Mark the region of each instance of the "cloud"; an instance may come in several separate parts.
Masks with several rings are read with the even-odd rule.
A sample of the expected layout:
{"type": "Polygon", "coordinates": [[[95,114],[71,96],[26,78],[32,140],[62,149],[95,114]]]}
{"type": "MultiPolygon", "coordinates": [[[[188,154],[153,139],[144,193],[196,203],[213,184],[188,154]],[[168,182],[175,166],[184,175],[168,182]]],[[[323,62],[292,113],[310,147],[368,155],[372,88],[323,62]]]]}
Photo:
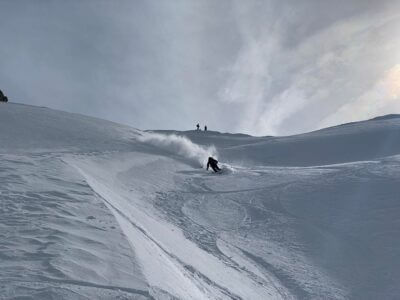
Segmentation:
{"type": "MultiPolygon", "coordinates": [[[[236,131],[246,132],[259,135],[272,134],[290,134],[313,130],[327,124],[324,120],[328,119],[335,120],[335,124],[349,121],[348,115],[342,114],[337,109],[360,97],[378,80],[383,72],[397,62],[393,51],[400,48],[397,38],[400,21],[399,16],[382,8],[372,11],[372,7],[365,12],[357,10],[351,15],[341,15],[339,9],[332,9],[339,15],[331,23],[322,21],[321,26],[304,29],[300,28],[315,17],[312,13],[296,15],[289,9],[297,7],[293,2],[291,7],[276,6],[270,14],[264,12],[265,20],[265,30],[254,29],[248,18],[243,18],[243,13],[239,12],[237,17],[245,43],[232,68],[227,71],[227,79],[219,95],[219,101],[228,104],[240,104],[242,108],[238,121],[236,131]],[[297,30],[302,37],[291,38],[289,32],[297,30]]],[[[386,111],[398,112],[398,105],[387,105],[386,111]]],[[[379,114],[383,110],[374,110],[370,114],[379,114]]],[[[357,114],[362,120],[367,114],[357,114]]],[[[324,10],[313,13],[324,14],[324,10]]]]}
{"type": "MultiPolygon", "coordinates": [[[[255,135],[285,135],[314,130],[323,126],[350,121],[350,117],[343,107],[352,107],[382,80],[385,73],[400,62],[400,20],[397,13],[400,3],[393,0],[372,1],[358,0],[321,1],[317,0],[181,1],[120,1],[116,4],[109,1],[22,1],[0,1],[0,87],[12,101],[44,106],[101,117],[145,129],[189,129],[199,122],[213,130],[249,133],[255,135]]],[[[356,117],[362,118],[384,112],[399,112],[393,101],[387,101],[386,109],[369,110],[368,115],[362,108],[356,117]]]]}
{"type": "Polygon", "coordinates": [[[367,90],[359,97],[342,105],[338,110],[323,121],[320,127],[330,126],[342,122],[342,120],[351,121],[356,121],[362,119],[368,119],[380,115],[390,114],[394,112],[400,112],[400,64],[397,64],[385,72],[383,76],[374,86],[367,90]]]}

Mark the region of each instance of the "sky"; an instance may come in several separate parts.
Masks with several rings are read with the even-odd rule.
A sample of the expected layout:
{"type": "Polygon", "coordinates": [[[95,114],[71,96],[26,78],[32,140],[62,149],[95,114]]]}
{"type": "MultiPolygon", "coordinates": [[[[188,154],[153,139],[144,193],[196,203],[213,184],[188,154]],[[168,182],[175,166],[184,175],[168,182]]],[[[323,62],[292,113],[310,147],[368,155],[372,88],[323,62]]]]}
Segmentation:
{"type": "Polygon", "coordinates": [[[94,116],[129,125],[141,129],[168,129],[185,130],[194,129],[197,123],[210,129],[225,132],[240,132],[255,135],[291,135],[352,121],[367,119],[380,115],[400,112],[400,0],[374,0],[281,0],[245,1],[205,0],[199,1],[181,0],[118,0],[114,1],[96,0],[0,0],[0,89],[14,102],[43,106],[94,116]]]}

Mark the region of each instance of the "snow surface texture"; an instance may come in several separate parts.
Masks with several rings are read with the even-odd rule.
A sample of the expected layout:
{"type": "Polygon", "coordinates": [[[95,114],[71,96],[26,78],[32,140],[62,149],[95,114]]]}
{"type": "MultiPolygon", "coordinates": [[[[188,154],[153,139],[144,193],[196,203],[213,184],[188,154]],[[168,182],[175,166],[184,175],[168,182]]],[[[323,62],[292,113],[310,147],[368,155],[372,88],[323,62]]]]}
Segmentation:
{"type": "Polygon", "coordinates": [[[286,137],[260,137],[212,132],[145,132],[102,120],[43,108],[7,103],[0,105],[0,299],[398,299],[400,295],[400,224],[397,219],[400,214],[400,118],[393,116],[339,126],[301,135],[286,137]],[[217,174],[205,170],[204,165],[209,155],[218,157],[223,163],[223,173],[217,174]]]}

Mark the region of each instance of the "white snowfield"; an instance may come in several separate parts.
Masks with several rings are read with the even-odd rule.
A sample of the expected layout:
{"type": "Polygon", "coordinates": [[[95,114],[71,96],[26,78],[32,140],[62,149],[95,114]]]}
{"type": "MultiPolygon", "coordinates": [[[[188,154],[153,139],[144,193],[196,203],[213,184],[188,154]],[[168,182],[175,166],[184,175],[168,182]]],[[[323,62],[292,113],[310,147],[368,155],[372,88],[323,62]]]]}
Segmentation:
{"type": "Polygon", "coordinates": [[[400,299],[400,116],[393,115],[290,137],[254,137],[238,134],[223,134],[216,132],[176,132],[168,131],[146,132],[99,119],[32,106],[0,103],[0,299],[400,299]],[[209,155],[219,158],[223,170],[219,175],[204,169],[209,155]]]}

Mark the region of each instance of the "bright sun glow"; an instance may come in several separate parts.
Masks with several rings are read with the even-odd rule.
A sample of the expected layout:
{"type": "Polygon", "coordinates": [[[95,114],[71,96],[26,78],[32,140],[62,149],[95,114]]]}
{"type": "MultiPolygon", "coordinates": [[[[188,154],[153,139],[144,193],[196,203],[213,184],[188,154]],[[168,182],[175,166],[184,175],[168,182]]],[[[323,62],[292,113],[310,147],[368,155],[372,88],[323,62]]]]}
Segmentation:
{"type": "Polygon", "coordinates": [[[400,95],[400,64],[397,64],[389,70],[386,74],[384,82],[385,89],[391,99],[397,99],[400,95]]]}

